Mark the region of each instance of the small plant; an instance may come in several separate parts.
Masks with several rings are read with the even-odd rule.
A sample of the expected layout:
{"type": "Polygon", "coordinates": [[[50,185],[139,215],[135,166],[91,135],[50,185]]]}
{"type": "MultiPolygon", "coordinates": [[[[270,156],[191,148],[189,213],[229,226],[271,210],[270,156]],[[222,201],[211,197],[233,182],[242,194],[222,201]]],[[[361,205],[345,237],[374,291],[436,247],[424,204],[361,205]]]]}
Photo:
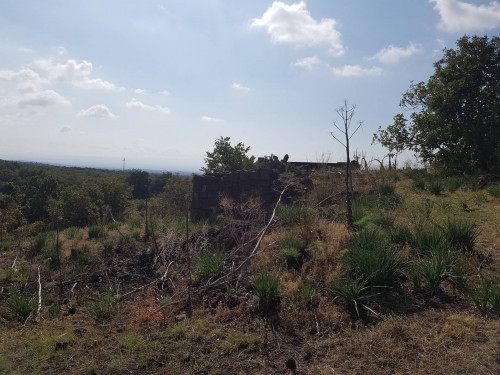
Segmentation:
{"type": "Polygon", "coordinates": [[[364,293],[367,288],[366,282],[359,279],[353,280],[349,278],[342,282],[334,285],[330,289],[331,293],[334,299],[341,297],[349,303],[353,304],[358,318],[360,317],[359,311],[358,304],[366,308],[371,311],[363,302],[368,300],[372,297],[364,293]]]}
{"type": "Polygon", "coordinates": [[[493,197],[499,198],[500,196],[500,185],[494,185],[487,188],[487,190],[488,194],[493,197]]]}
{"type": "Polygon", "coordinates": [[[276,277],[265,271],[256,276],[251,280],[251,284],[254,290],[260,301],[266,304],[271,304],[278,296],[279,281],[278,277],[276,277]]]}
{"type": "Polygon", "coordinates": [[[114,221],[113,222],[109,222],[107,225],[108,230],[117,230],[122,224],[122,223],[114,221]]]}
{"type": "Polygon", "coordinates": [[[101,296],[98,300],[91,305],[88,310],[89,315],[98,323],[101,323],[112,318],[114,316],[116,305],[116,300],[113,296],[105,295],[106,296],[101,296]]]}
{"type": "Polygon", "coordinates": [[[429,184],[429,186],[428,187],[430,192],[434,195],[438,196],[441,194],[444,189],[444,185],[442,180],[438,179],[433,179],[429,184]]]}
{"type": "Polygon", "coordinates": [[[407,268],[408,273],[408,277],[414,289],[418,289],[421,288],[424,280],[424,275],[423,277],[424,270],[427,266],[427,263],[420,261],[415,261],[411,263],[410,263],[407,268]]]}
{"type": "Polygon", "coordinates": [[[79,228],[74,226],[72,227],[66,228],[62,233],[67,237],[71,239],[73,239],[79,231],[79,228]]]}
{"type": "Polygon", "coordinates": [[[475,192],[472,197],[474,202],[477,206],[479,206],[485,203],[488,201],[487,196],[483,191],[478,191],[480,192],[475,192]]]}
{"type": "Polygon", "coordinates": [[[345,254],[343,258],[343,262],[352,278],[366,280],[366,285],[373,286],[388,286],[393,284],[397,274],[404,264],[404,259],[398,252],[383,241],[377,230],[362,230],[357,234],[351,247],[345,254]]]}
{"type": "Polygon", "coordinates": [[[199,276],[203,278],[207,278],[212,276],[216,276],[221,274],[224,268],[224,262],[225,262],[224,258],[220,253],[214,252],[207,252],[200,257],[197,262],[196,267],[199,276]]]}
{"type": "Polygon", "coordinates": [[[313,298],[320,293],[320,288],[317,286],[313,284],[302,284],[300,287],[300,291],[303,297],[306,304],[311,304],[313,298]]]}
{"type": "Polygon", "coordinates": [[[453,279],[454,275],[452,271],[455,264],[456,263],[452,252],[450,251],[437,251],[432,254],[431,262],[422,268],[422,274],[423,278],[427,284],[431,289],[438,289],[442,282],[453,279]]]}
{"type": "Polygon", "coordinates": [[[281,254],[285,259],[287,263],[287,267],[290,268],[296,268],[294,269],[300,268],[300,252],[297,248],[293,247],[285,247],[287,248],[282,248],[280,252],[281,254]]]}
{"type": "Polygon", "coordinates": [[[31,250],[33,255],[37,255],[38,254],[42,251],[46,244],[47,240],[47,234],[45,233],[39,233],[35,238],[32,244],[31,245],[31,250]]]}
{"type": "Polygon", "coordinates": [[[461,200],[460,203],[460,207],[463,212],[470,212],[472,211],[468,205],[468,202],[465,200],[461,200]]]}
{"type": "Polygon", "coordinates": [[[283,205],[278,208],[277,215],[282,223],[286,225],[292,225],[297,224],[301,221],[307,217],[308,213],[305,207],[298,205],[283,205]]]}
{"type": "Polygon", "coordinates": [[[105,238],[106,234],[106,231],[104,227],[100,226],[92,226],[88,228],[88,235],[89,239],[105,238]]]}
{"type": "Polygon", "coordinates": [[[482,279],[478,286],[472,290],[471,295],[472,300],[481,311],[485,312],[489,310],[495,313],[500,314],[500,278],[486,278],[482,279]]]}
{"type": "Polygon", "coordinates": [[[384,196],[396,194],[395,193],[395,186],[390,184],[381,184],[378,189],[380,195],[386,195],[384,196]]]}
{"type": "Polygon", "coordinates": [[[425,180],[422,178],[416,178],[412,183],[412,188],[416,190],[425,190],[426,186],[425,180]]]}
{"type": "Polygon", "coordinates": [[[81,269],[89,264],[90,256],[90,250],[89,245],[85,244],[79,249],[72,249],[71,252],[71,258],[81,269]]]}
{"type": "Polygon", "coordinates": [[[473,223],[463,220],[452,219],[448,218],[447,222],[440,228],[444,236],[452,247],[457,250],[465,252],[472,252],[479,233],[477,226],[473,223]]]}
{"type": "Polygon", "coordinates": [[[414,244],[420,251],[422,253],[429,256],[433,253],[443,251],[447,249],[449,245],[445,237],[441,231],[436,228],[430,232],[423,232],[416,235],[414,240],[414,244]]]}
{"type": "Polygon", "coordinates": [[[59,246],[58,247],[57,242],[44,247],[44,257],[50,261],[50,265],[51,267],[56,269],[60,267],[62,242],[59,242],[59,246]]]}
{"type": "Polygon", "coordinates": [[[13,317],[18,320],[23,322],[27,320],[33,310],[36,308],[37,304],[35,298],[26,294],[18,293],[14,293],[7,301],[7,307],[10,311],[13,317]]]}
{"type": "Polygon", "coordinates": [[[135,231],[131,233],[131,238],[136,241],[140,241],[141,239],[141,233],[139,231],[135,231]]]}
{"type": "Polygon", "coordinates": [[[412,243],[413,241],[413,235],[410,229],[406,226],[400,225],[396,225],[396,226],[389,230],[389,238],[392,243],[403,245],[412,243]]]}

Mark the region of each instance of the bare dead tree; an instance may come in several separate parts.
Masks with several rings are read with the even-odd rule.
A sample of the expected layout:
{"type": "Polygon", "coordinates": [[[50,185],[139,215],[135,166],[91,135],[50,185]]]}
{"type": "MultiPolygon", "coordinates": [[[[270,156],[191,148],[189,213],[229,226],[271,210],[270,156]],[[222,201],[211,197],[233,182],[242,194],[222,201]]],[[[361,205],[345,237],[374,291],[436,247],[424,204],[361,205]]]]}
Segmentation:
{"type": "Polygon", "coordinates": [[[353,196],[351,165],[349,144],[350,140],[362,125],[361,121],[351,133],[351,124],[355,114],[356,106],[352,105],[350,108],[346,99],[343,106],[337,109],[337,113],[341,119],[341,125],[333,121],[333,124],[338,131],[345,137],[345,141],[335,135],[333,131],[330,133],[334,139],[338,142],[345,148],[347,160],[346,161],[346,175],[345,179],[346,189],[346,203],[347,209],[346,211],[347,223],[350,228],[354,228],[352,213],[352,194],[353,196]]]}

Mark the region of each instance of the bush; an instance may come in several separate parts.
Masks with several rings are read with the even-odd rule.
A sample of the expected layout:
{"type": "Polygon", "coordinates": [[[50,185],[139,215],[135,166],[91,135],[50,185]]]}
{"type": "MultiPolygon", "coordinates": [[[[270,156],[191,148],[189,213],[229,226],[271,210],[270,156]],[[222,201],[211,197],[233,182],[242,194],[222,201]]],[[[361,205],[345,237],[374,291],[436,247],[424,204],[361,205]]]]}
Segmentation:
{"type": "Polygon", "coordinates": [[[450,280],[454,277],[452,270],[455,264],[455,260],[452,252],[447,250],[443,251],[437,251],[433,253],[431,258],[431,262],[422,268],[422,274],[423,278],[430,288],[434,289],[439,288],[440,284],[445,281],[450,280]]]}
{"type": "Polygon", "coordinates": [[[221,274],[224,268],[224,262],[225,262],[224,258],[221,254],[214,252],[207,252],[199,258],[196,267],[198,273],[200,277],[205,278],[221,274]]]}
{"type": "Polygon", "coordinates": [[[426,186],[425,180],[422,178],[416,178],[412,183],[412,188],[416,190],[425,190],[426,186]]]}
{"type": "Polygon", "coordinates": [[[26,294],[16,293],[11,296],[7,301],[7,307],[10,311],[14,318],[18,320],[23,322],[27,320],[31,313],[37,306],[35,298],[26,294]]]}
{"type": "Polygon", "coordinates": [[[371,297],[363,293],[367,289],[366,282],[358,279],[354,280],[348,278],[345,280],[330,287],[330,292],[335,299],[339,297],[354,305],[357,316],[360,317],[360,315],[358,307],[358,303],[363,305],[362,302],[367,300],[371,297]]]}
{"type": "Polygon", "coordinates": [[[377,230],[363,230],[356,235],[353,245],[344,255],[343,260],[349,274],[354,279],[365,280],[367,285],[372,286],[387,286],[392,285],[395,280],[397,273],[402,267],[404,263],[403,257],[395,250],[390,247],[383,241],[377,230]]]}
{"type": "Polygon", "coordinates": [[[465,252],[472,252],[476,241],[479,234],[479,230],[475,224],[467,221],[448,218],[447,222],[441,227],[441,231],[446,239],[453,248],[465,252]]]}
{"type": "Polygon", "coordinates": [[[251,284],[254,290],[260,301],[266,304],[270,304],[276,299],[278,295],[279,283],[279,278],[272,275],[264,271],[256,276],[251,280],[251,284]]]}
{"type": "Polygon", "coordinates": [[[480,310],[484,312],[490,310],[496,313],[500,313],[500,278],[486,278],[482,279],[478,286],[472,290],[471,295],[470,295],[473,301],[480,310]]]}
{"type": "Polygon", "coordinates": [[[407,244],[411,244],[413,241],[413,235],[410,229],[406,226],[400,225],[396,225],[396,226],[389,230],[389,238],[392,243],[403,245],[407,244]]]}
{"type": "Polygon", "coordinates": [[[287,267],[290,268],[300,269],[301,264],[300,263],[300,252],[297,248],[291,247],[287,247],[289,248],[282,248],[281,250],[281,254],[285,259],[287,263],[287,267]]]}
{"type": "Polygon", "coordinates": [[[432,232],[428,232],[418,233],[415,237],[414,241],[414,245],[419,249],[421,253],[430,256],[434,253],[443,251],[447,249],[449,245],[445,237],[436,227],[432,232]]]}
{"type": "Polygon", "coordinates": [[[105,238],[106,235],[106,231],[104,227],[100,226],[92,226],[88,228],[88,235],[89,239],[104,238],[105,238]]]}
{"type": "Polygon", "coordinates": [[[45,233],[39,233],[35,238],[32,244],[31,245],[31,250],[33,255],[37,255],[38,254],[42,251],[46,244],[47,238],[47,234],[45,233]]]}
{"type": "Polygon", "coordinates": [[[71,226],[73,227],[66,228],[62,233],[67,237],[71,239],[73,239],[79,231],[79,228],[75,226],[71,226]]]}

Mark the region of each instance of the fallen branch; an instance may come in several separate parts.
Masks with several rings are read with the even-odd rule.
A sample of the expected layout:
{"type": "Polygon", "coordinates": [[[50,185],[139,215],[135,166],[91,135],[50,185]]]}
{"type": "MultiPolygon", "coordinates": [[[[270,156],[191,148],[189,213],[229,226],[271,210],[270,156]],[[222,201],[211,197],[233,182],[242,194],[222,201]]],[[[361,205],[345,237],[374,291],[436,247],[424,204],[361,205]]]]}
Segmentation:
{"type": "Polygon", "coordinates": [[[38,265],[38,306],[37,313],[36,322],[40,323],[40,315],[42,304],[42,288],[40,271],[40,267],[38,265]]]}

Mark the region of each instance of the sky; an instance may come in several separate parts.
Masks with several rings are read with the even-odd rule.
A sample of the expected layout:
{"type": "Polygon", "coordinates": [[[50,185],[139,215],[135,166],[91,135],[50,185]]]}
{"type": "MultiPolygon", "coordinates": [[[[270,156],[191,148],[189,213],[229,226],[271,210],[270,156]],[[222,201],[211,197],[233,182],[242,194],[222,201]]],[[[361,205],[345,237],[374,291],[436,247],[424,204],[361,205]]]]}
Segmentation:
{"type": "Polygon", "coordinates": [[[0,160],[22,160],[69,165],[122,169],[124,157],[126,168],[198,172],[218,137],[230,137],[233,145],[241,142],[250,147],[249,154],[259,156],[274,154],[281,158],[287,153],[292,161],[345,161],[345,149],[329,134],[341,120],[336,111],[345,103],[357,106],[352,127],[362,122],[361,129],[351,138],[351,149],[369,159],[382,157],[386,151],[379,145],[372,145],[372,137],[379,127],[391,124],[395,115],[404,111],[399,106],[402,95],[413,82],[426,81],[433,72],[433,63],[441,59],[443,48],[455,48],[457,40],[464,35],[498,36],[500,29],[500,2],[445,0],[331,0],[285,1],[253,0],[81,0],[2,0],[0,7],[0,160]]]}

